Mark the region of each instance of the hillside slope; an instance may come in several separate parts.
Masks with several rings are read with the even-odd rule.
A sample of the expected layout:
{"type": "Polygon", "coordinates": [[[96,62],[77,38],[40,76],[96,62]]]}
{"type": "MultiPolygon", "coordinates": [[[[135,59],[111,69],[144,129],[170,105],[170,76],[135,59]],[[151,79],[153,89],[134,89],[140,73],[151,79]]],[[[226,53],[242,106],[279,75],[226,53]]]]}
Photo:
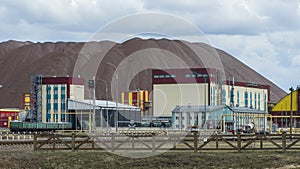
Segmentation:
{"type": "MultiPolygon", "coordinates": [[[[151,90],[151,72],[150,68],[183,68],[188,67],[192,68],[201,67],[217,68],[223,67],[226,79],[231,80],[233,76],[238,81],[270,85],[270,100],[275,103],[286,94],[283,90],[267,79],[232,56],[225,52],[202,43],[192,43],[184,41],[163,39],[158,40],[152,39],[145,40],[143,39],[135,38],[120,44],[111,41],[91,42],[86,43],[80,42],[74,42],[40,43],[9,41],[0,43],[0,64],[1,68],[0,75],[0,82],[3,86],[0,90],[0,107],[22,107],[22,94],[30,92],[30,76],[38,74],[45,76],[81,76],[87,80],[96,75],[96,97],[99,99],[111,99],[114,85],[116,79],[113,76],[115,69],[110,63],[118,67],[119,87],[119,91],[138,88],[151,90]],[[106,94],[106,84],[108,89],[107,97],[106,94]]],[[[89,91],[86,86],[86,96],[89,96],[89,91]]]]}

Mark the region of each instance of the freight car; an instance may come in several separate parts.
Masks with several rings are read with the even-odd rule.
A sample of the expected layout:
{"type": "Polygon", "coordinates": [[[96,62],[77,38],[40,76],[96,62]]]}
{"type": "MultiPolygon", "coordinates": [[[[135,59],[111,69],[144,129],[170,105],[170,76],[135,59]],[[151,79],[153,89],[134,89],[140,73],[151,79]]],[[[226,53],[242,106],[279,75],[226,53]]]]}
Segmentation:
{"type": "Polygon", "coordinates": [[[10,131],[13,132],[25,132],[42,131],[49,131],[66,130],[71,130],[72,128],[72,124],[67,122],[59,123],[49,123],[35,122],[33,123],[29,122],[15,121],[11,121],[10,124],[10,131]]]}

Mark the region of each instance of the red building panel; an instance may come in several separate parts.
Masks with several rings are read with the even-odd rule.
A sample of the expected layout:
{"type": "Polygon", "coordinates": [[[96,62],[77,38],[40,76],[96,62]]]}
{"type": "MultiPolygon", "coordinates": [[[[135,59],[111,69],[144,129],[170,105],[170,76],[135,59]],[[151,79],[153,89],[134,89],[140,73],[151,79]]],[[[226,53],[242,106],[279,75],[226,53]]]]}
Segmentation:
{"type": "Polygon", "coordinates": [[[192,68],[190,69],[170,69],[162,70],[156,69],[152,70],[152,80],[153,84],[168,84],[187,83],[206,83],[215,82],[217,77],[217,72],[215,69],[207,68],[192,68]]]}
{"type": "Polygon", "coordinates": [[[0,127],[1,127],[7,128],[8,126],[8,122],[10,117],[11,119],[12,120],[17,120],[19,112],[18,110],[14,111],[10,110],[0,110],[0,127]]]}

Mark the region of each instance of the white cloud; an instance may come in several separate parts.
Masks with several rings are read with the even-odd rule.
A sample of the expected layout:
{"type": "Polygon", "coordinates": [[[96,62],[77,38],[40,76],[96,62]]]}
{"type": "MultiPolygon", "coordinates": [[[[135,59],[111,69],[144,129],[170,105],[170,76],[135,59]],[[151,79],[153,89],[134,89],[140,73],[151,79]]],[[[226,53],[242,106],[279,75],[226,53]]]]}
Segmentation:
{"type": "Polygon", "coordinates": [[[246,0],[212,0],[208,1],[188,0],[181,1],[167,0],[156,1],[148,0],[115,0],[111,1],[103,0],[54,0],[50,1],[40,0],[2,0],[0,6],[0,41],[12,39],[20,40],[43,41],[83,41],[88,40],[90,36],[100,28],[113,21],[117,20],[118,18],[138,13],[149,12],[160,12],[179,17],[184,20],[176,19],[169,20],[162,17],[153,17],[141,18],[116,24],[113,29],[107,29],[112,32],[105,32],[106,37],[111,37],[110,40],[120,40],[120,37],[126,38],[133,34],[146,33],[141,31],[147,29],[158,33],[180,37],[186,40],[197,41],[201,40],[207,42],[233,55],[268,78],[272,80],[281,87],[285,89],[289,86],[294,86],[299,83],[294,75],[300,73],[300,21],[300,0],[287,1],[277,0],[254,0],[250,1],[246,0]],[[200,32],[193,29],[189,29],[181,23],[191,23],[199,28],[200,32]],[[206,38],[201,32],[206,33],[206,38]],[[157,25],[153,24],[155,20],[157,25]],[[159,24],[167,26],[158,26],[159,24]]]}

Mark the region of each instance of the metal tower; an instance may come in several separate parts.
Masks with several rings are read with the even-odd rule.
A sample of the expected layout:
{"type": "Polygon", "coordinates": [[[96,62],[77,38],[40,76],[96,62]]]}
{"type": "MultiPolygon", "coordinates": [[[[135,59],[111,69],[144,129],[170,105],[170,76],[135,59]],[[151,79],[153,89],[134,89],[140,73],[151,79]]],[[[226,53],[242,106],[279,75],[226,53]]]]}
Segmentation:
{"type": "Polygon", "coordinates": [[[31,77],[31,107],[30,114],[29,118],[31,122],[41,122],[42,120],[42,75],[34,75],[32,76],[31,77]]]}

